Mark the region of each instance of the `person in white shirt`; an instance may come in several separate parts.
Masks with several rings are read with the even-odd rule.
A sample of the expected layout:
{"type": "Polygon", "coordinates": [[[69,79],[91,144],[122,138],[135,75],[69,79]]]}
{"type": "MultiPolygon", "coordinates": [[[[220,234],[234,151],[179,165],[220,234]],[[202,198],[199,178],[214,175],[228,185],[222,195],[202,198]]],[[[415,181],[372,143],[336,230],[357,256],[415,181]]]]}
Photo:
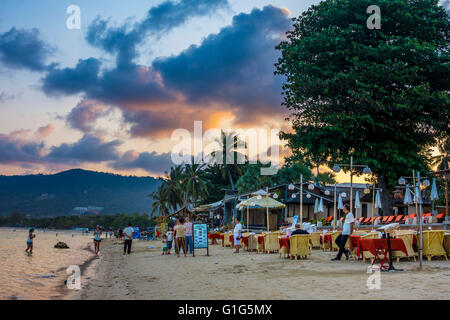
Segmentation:
{"type": "Polygon", "coordinates": [[[240,223],[239,217],[235,219],[236,222],[234,230],[234,240],[235,252],[233,253],[239,253],[241,236],[242,230],[242,226],[240,223]]]}
{"type": "Polygon", "coordinates": [[[124,232],[123,230],[125,238],[124,247],[124,255],[128,253],[129,255],[131,251],[132,242],[134,231],[135,230],[131,227],[131,223],[129,223],[127,228],[125,228],[124,232]]]}
{"type": "Polygon", "coordinates": [[[346,215],[344,221],[343,230],[341,234],[336,238],[335,243],[339,246],[339,250],[336,258],[332,259],[332,261],[338,261],[342,258],[342,254],[345,254],[347,261],[349,258],[349,250],[344,248],[348,239],[353,232],[354,222],[354,217],[352,213],[351,211],[350,213],[350,206],[349,204],[345,204],[343,210],[346,215]]]}

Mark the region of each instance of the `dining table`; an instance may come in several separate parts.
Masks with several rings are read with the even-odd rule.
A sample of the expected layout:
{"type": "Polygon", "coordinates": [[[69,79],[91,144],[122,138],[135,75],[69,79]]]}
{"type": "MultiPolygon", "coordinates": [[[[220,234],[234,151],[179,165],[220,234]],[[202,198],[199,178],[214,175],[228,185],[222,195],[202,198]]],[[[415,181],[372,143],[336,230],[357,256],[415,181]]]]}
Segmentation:
{"type": "Polygon", "coordinates": [[[208,237],[211,241],[211,245],[213,245],[218,244],[217,240],[220,239],[221,239],[221,234],[217,233],[212,233],[208,234],[208,237]]]}
{"type": "MultiPolygon", "coordinates": [[[[357,251],[356,256],[359,257],[361,256],[363,251],[367,251],[371,253],[375,257],[372,262],[372,266],[377,260],[380,264],[380,270],[388,270],[389,266],[384,264],[389,262],[389,253],[388,242],[386,238],[380,239],[358,239],[357,246],[357,251]]],[[[402,239],[391,238],[391,251],[395,251],[398,250],[403,252],[407,257],[408,255],[407,249],[402,239]]]]}

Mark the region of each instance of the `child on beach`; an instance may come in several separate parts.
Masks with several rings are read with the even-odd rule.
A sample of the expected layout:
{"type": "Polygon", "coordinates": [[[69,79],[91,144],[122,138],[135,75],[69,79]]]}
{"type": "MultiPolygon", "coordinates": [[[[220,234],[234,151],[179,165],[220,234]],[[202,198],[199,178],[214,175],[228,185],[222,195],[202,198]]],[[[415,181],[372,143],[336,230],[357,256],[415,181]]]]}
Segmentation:
{"type": "Polygon", "coordinates": [[[30,228],[27,240],[27,247],[25,251],[30,254],[32,254],[33,246],[33,239],[37,236],[34,233],[34,228],[30,228]]]}
{"type": "Polygon", "coordinates": [[[173,228],[174,227],[170,226],[168,231],[166,232],[167,240],[167,249],[168,247],[167,254],[172,254],[170,253],[172,246],[174,234],[173,228]]]}
{"type": "Polygon", "coordinates": [[[164,234],[161,241],[163,245],[163,249],[162,254],[163,255],[167,254],[168,248],[168,244],[167,235],[164,234]]]}

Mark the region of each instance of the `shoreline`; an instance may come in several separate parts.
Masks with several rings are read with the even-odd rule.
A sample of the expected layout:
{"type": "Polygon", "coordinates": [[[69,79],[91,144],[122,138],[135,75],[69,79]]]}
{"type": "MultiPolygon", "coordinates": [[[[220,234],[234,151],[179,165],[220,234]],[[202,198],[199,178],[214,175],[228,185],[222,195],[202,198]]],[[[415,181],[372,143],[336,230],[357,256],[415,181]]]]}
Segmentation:
{"type": "Polygon", "coordinates": [[[371,264],[353,260],[334,262],[330,261],[337,253],[313,250],[311,258],[307,260],[290,260],[280,258],[279,254],[261,254],[243,251],[237,255],[232,253],[232,249],[218,245],[210,246],[210,256],[206,256],[206,252],[199,250],[194,257],[190,256],[177,258],[175,254],[161,256],[161,243],[157,241],[134,241],[131,255],[123,256],[122,246],[116,241],[107,242],[101,249],[99,261],[87,265],[82,280],[82,289],[66,298],[72,300],[226,300],[240,299],[244,300],[279,299],[283,300],[336,299],[361,299],[378,300],[387,299],[430,300],[447,299],[450,294],[450,263],[444,260],[434,260],[425,263],[423,272],[418,270],[418,263],[406,260],[395,264],[397,268],[405,269],[403,272],[389,273],[381,273],[382,290],[368,290],[367,285],[368,274],[367,267],[371,264]]]}

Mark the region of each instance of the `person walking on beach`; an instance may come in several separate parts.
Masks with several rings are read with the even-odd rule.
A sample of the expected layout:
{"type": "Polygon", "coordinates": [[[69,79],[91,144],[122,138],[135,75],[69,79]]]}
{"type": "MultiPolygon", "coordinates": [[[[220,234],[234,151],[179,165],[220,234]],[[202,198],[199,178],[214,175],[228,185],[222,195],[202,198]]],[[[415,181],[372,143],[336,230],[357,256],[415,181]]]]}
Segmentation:
{"type": "Polygon", "coordinates": [[[172,254],[170,253],[172,246],[174,235],[173,227],[171,226],[169,226],[169,230],[166,232],[167,240],[167,245],[168,251],[167,249],[167,253],[168,255],[172,254]]]}
{"type": "Polygon", "coordinates": [[[98,225],[97,225],[95,230],[93,234],[94,236],[94,249],[96,256],[98,256],[101,240],[102,230],[100,226],[98,225]]]}
{"type": "Polygon", "coordinates": [[[189,253],[192,254],[193,252],[193,243],[192,228],[192,224],[189,217],[187,217],[185,222],[184,225],[186,229],[185,234],[185,240],[187,248],[189,248],[189,253]]]}
{"type": "Polygon", "coordinates": [[[186,229],[182,222],[184,222],[182,218],[180,218],[177,223],[177,224],[174,229],[176,233],[176,248],[177,256],[179,257],[181,247],[183,250],[184,255],[186,258],[187,249],[186,251],[185,236],[185,231],[186,229]]]}
{"type": "Polygon", "coordinates": [[[123,232],[125,238],[124,245],[124,255],[126,254],[130,254],[131,250],[133,236],[134,234],[134,230],[131,226],[131,223],[128,223],[128,226],[123,232]]]}
{"type": "Polygon", "coordinates": [[[27,240],[27,247],[25,251],[31,255],[32,254],[33,246],[33,239],[37,236],[34,233],[34,228],[30,228],[27,240]]]}
{"type": "Polygon", "coordinates": [[[236,217],[235,222],[236,222],[234,230],[234,243],[235,249],[234,253],[239,253],[240,247],[240,243],[242,231],[242,226],[240,223],[240,219],[236,217]]]}
{"type": "Polygon", "coordinates": [[[336,238],[335,243],[338,245],[339,249],[337,256],[331,261],[337,261],[341,260],[342,254],[345,254],[347,261],[349,258],[349,250],[344,248],[348,239],[353,232],[354,222],[354,217],[352,213],[351,211],[350,213],[350,206],[349,204],[345,204],[343,210],[346,215],[344,221],[343,230],[341,234],[336,238]]]}

